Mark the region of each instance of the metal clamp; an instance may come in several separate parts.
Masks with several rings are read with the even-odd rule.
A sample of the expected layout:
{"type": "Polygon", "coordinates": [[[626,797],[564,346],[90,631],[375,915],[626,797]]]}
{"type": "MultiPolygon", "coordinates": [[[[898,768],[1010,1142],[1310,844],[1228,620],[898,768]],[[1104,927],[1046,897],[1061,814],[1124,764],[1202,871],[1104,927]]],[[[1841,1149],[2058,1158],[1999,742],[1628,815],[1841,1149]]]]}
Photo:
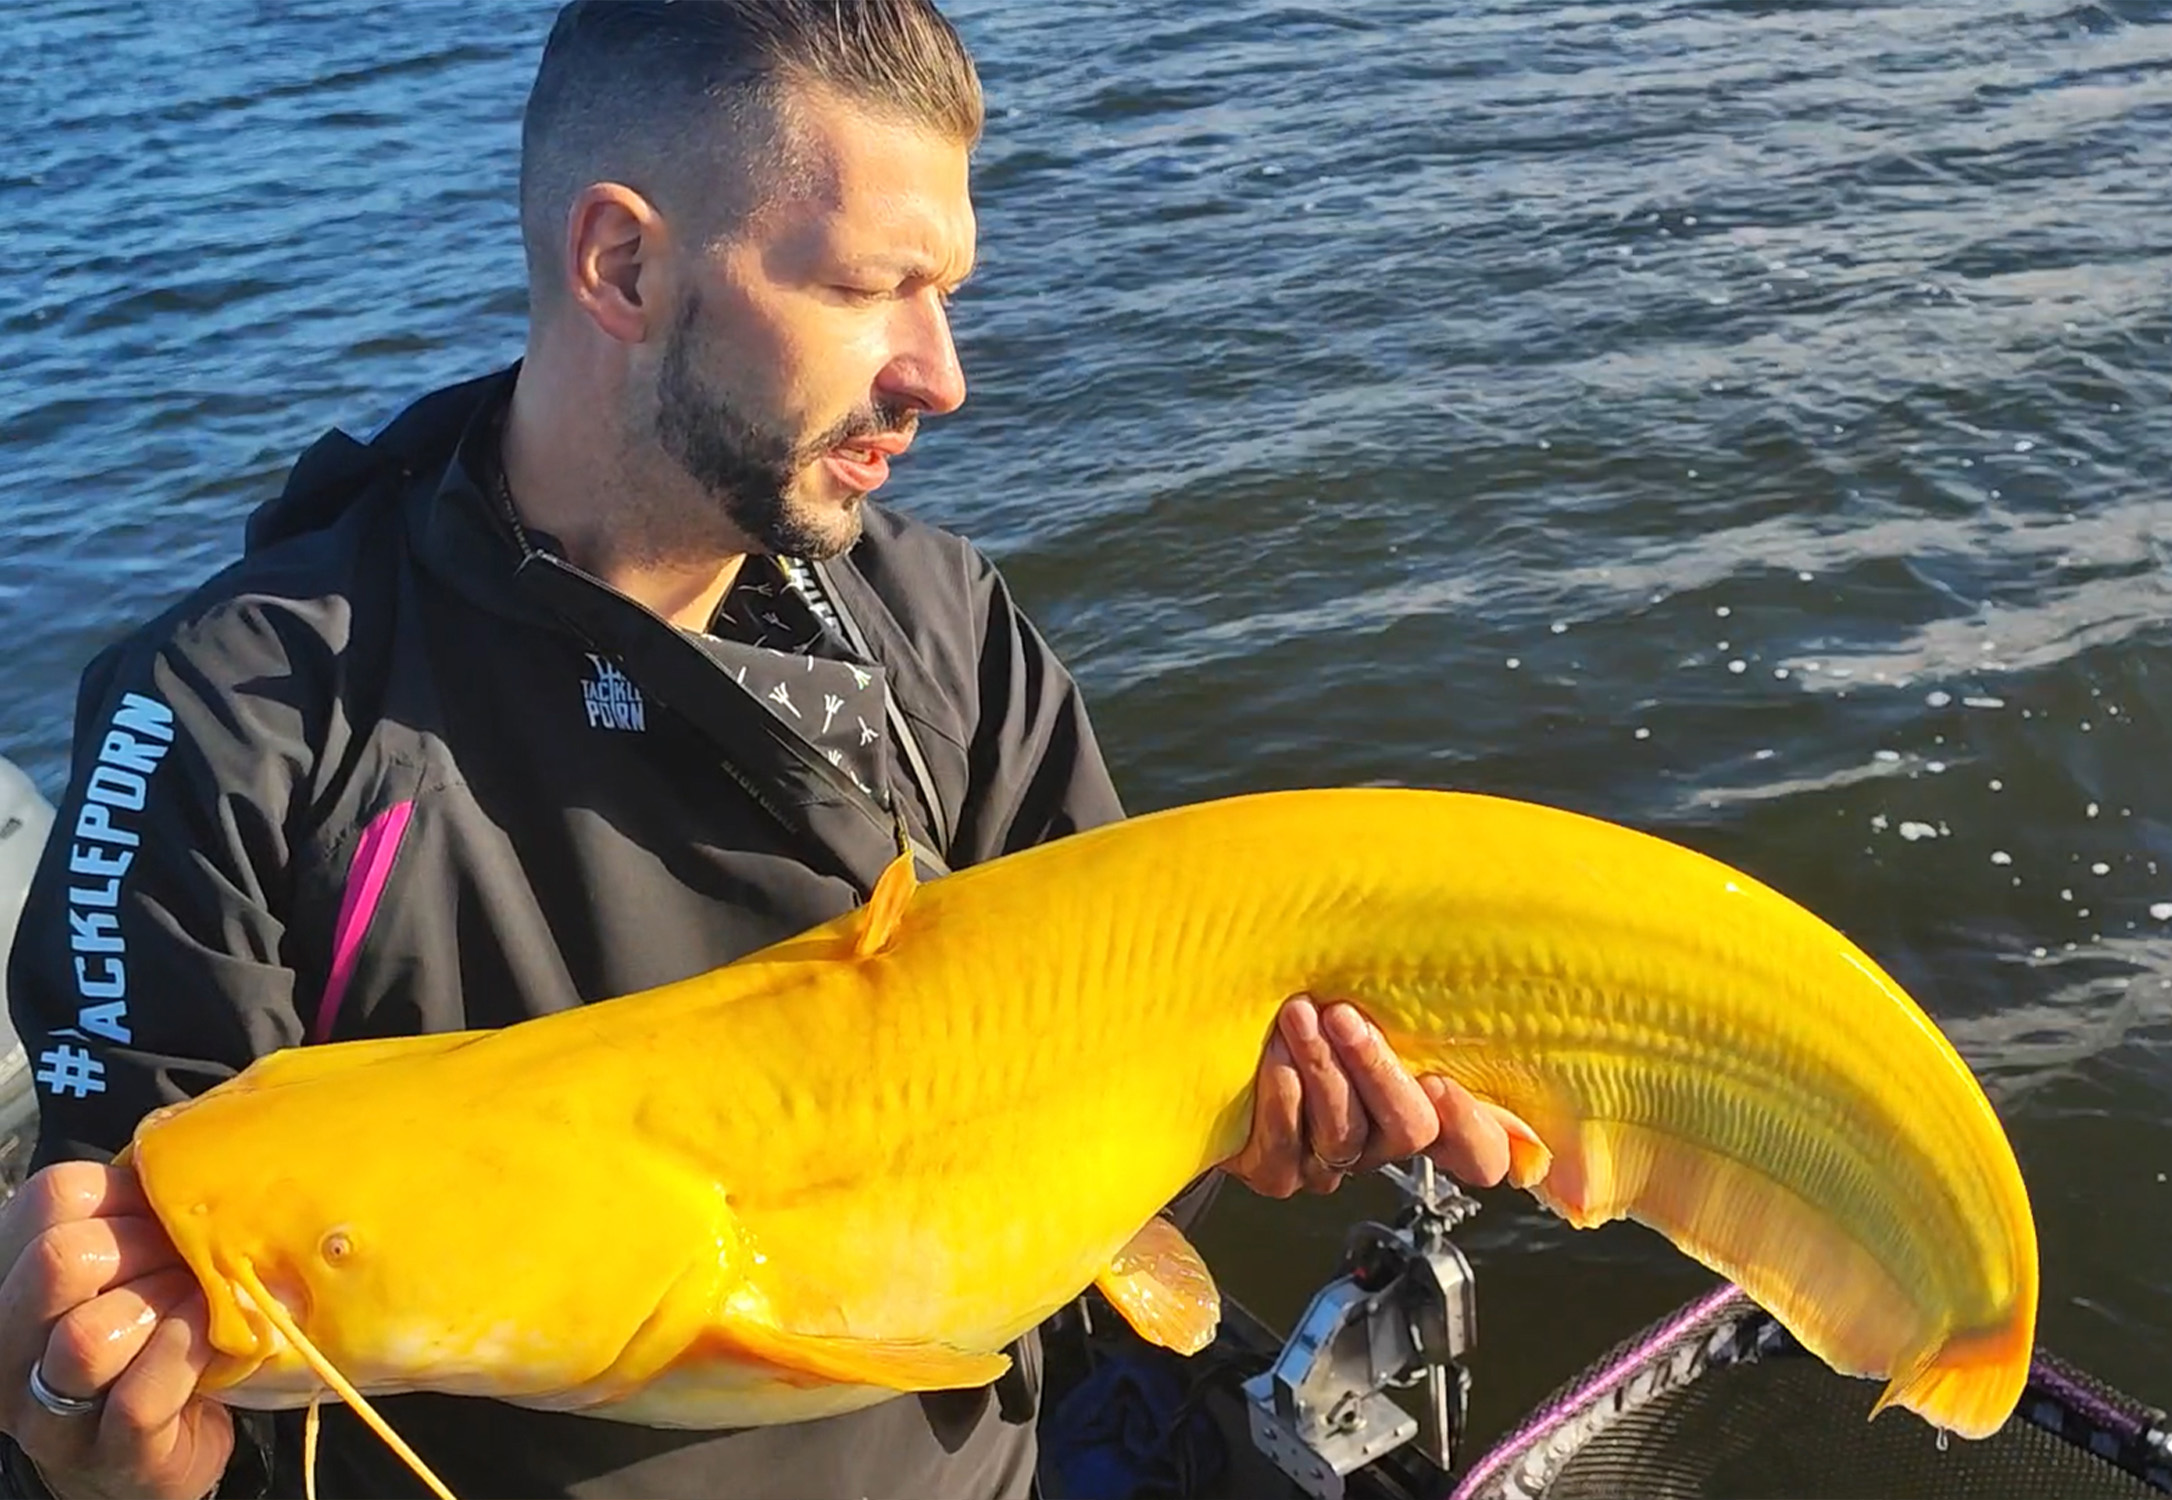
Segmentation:
{"type": "Polygon", "coordinates": [[[1448,1472],[1463,1431],[1470,1378],[1463,1361],[1475,1344],[1475,1285],[1469,1262],[1447,1236],[1480,1206],[1436,1173],[1430,1160],[1420,1157],[1412,1169],[1382,1168],[1409,1201],[1391,1225],[1363,1222],[1350,1231],[1339,1277],[1315,1296],[1270,1370],[1244,1383],[1252,1440],[1297,1485],[1320,1500],[1344,1500],[1347,1475],[1415,1440],[1426,1461],[1448,1472]],[[1387,1392],[1423,1385],[1418,1417],[1413,1418],[1387,1392]]]}

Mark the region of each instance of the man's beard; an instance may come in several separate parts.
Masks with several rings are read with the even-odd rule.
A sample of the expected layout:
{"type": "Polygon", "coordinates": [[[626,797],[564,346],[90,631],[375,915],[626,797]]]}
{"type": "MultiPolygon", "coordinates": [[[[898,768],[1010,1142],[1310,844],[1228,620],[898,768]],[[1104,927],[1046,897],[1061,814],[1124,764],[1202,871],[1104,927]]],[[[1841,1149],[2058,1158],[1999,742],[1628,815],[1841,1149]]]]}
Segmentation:
{"type": "Polygon", "coordinates": [[[913,415],[903,407],[863,407],[811,440],[795,444],[789,437],[757,426],[741,414],[699,374],[696,352],[700,297],[690,294],[671,333],[659,370],[655,432],[662,449],[718,502],[725,515],[759,552],[824,561],[846,552],[858,541],[863,523],[858,491],[836,516],[818,514],[814,505],[791,494],[797,477],[830,450],[859,438],[909,429],[913,415]]]}

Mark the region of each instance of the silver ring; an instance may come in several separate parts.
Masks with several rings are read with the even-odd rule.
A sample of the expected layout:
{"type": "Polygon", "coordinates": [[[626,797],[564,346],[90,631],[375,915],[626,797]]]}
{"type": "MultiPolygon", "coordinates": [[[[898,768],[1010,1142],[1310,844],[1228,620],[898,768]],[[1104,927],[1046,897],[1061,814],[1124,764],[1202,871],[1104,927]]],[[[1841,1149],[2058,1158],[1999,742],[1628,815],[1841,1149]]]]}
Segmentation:
{"type": "Polygon", "coordinates": [[[33,1400],[44,1409],[55,1416],[66,1418],[84,1415],[96,1410],[100,1403],[100,1397],[87,1398],[68,1396],[53,1390],[44,1378],[40,1361],[34,1361],[28,1372],[28,1389],[33,1400]]]}
{"type": "Polygon", "coordinates": [[[1337,1160],[1328,1158],[1313,1147],[1311,1153],[1321,1165],[1338,1174],[1347,1174],[1362,1159],[1364,1152],[1362,1147],[1345,1159],[1337,1160]]]}

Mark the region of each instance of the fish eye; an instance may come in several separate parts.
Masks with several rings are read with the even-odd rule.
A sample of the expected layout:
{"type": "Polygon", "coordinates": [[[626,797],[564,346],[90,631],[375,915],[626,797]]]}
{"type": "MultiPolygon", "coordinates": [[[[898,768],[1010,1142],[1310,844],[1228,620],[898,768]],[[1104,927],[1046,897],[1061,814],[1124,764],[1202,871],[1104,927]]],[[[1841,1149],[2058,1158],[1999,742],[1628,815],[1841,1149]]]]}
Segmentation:
{"type": "Polygon", "coordinates": [[[325,1261],[335,1265],[347,1259],[353,1252],[354,1246],[350,1236],[345,1231],[333,1230],[326,1235],[320,1245],[320,1253],[325,1261]]]}

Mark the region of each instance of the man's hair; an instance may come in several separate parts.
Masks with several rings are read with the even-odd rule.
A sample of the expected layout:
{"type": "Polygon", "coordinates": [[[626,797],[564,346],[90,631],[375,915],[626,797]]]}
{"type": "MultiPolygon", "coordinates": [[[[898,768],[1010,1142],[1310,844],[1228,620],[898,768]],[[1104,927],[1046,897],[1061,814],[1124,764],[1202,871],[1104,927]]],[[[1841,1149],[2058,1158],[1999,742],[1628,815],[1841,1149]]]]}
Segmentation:
{"type": "Polygon", "coordinates": [[[871,112],[974,146],[983,128],[983,101],[977,72],[957,32],[930,0],[572,0],[559,13],[544,49],[523,119],[520,210],[532,295],[548,306],[560,285],[566,218],[575,197],[594,181],[621,181],[679,217],[699,240],[713,240],[754,208],[774,162],[754,159],[777,146],[787,90],[826,90],[871,112]]]}

